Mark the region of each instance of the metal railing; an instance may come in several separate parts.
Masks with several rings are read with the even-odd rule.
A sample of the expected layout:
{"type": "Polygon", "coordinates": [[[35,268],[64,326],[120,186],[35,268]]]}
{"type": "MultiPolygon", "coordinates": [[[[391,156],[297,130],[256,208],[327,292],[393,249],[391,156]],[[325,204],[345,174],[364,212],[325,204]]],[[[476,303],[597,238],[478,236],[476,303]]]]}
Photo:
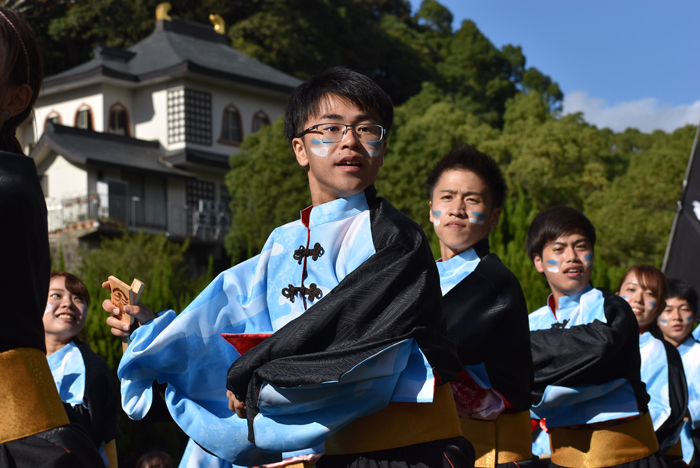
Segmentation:
{"type": "Polygon", "coordinates": [[[94,227],[121,229],[158,233],[162,232],[169,236],[178,237],[191,237],[208,242],[223,242],[223,239],[231,224],[231,214],[226,204],[200,200],[198,206],[176,205],[165,203],[156,203],[145,201],[137,197],[129,197],[99,194],[90,194],[59,200],[47,200],[49,232],[82,229],[94,227]]]}

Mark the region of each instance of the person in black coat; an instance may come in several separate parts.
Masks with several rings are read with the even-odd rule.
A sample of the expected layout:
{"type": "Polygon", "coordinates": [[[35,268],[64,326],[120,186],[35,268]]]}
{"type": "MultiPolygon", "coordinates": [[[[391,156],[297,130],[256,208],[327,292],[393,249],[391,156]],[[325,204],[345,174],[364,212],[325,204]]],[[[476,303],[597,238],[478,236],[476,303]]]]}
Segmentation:
{"type": "Polygon", "coordinates": [[[99,467],[103,462],[85,432],[71,425],[59,397],[47,363],[42,320],[49,283],[50,265],[46,207],[34,163],[22,153],[22,149],[15,136],[17,126],[28,117],[41,87],[42,75],[41,53],[28,24],[10,9],[0,6],[0,68],[0,188],[0,255],[4,261],[0,272],[0,293],[5,301],[0,311],[3,325],[0,330],[0,391],[3,396],[0,400],[0,466],[11,466],[20,468],[99,467]]]}
{"type": "Polygon", "coordinates": [[[463,369],[457,380],[451,383],[460,417],[463,435],[475,446],[477,467],[509,466],[522,468],[540,463],[532,457],[530,410],[533,373],[526,303],[519,282],[513,274],[489,248],[488,234],[499,222],[506,193],[506,184],[496,161],[468,145],[453,150],[440,161],[430,174],[427,183],[430,196],[430,218],[440,243],[441,257],[437,264],[439,271],[449,338],[456,344],[463,369]]]}

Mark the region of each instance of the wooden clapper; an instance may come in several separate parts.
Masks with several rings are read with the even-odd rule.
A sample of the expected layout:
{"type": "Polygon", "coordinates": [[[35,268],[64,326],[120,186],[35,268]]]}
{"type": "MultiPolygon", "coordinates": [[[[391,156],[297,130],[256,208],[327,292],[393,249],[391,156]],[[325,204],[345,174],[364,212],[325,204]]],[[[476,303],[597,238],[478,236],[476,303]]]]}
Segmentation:
{"type": "MultiPolygon", "coordinates": [[[[137,304],[145,286],[144,283],[135,278],[130,286],[113,276],[109,276],[108,280],[110,285],[112,303],[119,309],[120,314],[116,317],[126,324],[132,325],[133,317],[124,312],[124,307],[128,305],[133,305],[137,304]]],[[[128,337],[122,337],[123,349],[126,350],[128,343],[128,337]]]]}

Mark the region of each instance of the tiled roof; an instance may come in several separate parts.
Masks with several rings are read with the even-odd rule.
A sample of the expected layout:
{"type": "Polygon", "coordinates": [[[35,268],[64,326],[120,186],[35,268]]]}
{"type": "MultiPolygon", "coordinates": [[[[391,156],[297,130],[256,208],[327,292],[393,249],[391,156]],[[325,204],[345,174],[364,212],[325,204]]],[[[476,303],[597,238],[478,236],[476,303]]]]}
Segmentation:
{"type": "Polygon", "coordinates": [[[301,83],[301,80],[251,58],[229,46],[227,37],[217,33],[211,27],[182,20],[159,20],[153,33],[143,40],[127,50],[97,46],[92,60],[46,79],[43,85],[45,90],[101,76],[139,83],[169,75],[190,72],[288,93],[301,83]]]}
{"type": "Polygon", "coordinates": [[[70,161],[81,164],[97,163],[101,165],[107,165],[125,167],[135,170],[162,174],[174,177],[194,178],[190,173],[174,167],[165,161],[161,150],[157,141],[148,141],[122,136],[54,124],[48,121],[46,129],[38,143],[29,156],[36,159],[37,155],[44,152],[47,146],[70,161]]]}

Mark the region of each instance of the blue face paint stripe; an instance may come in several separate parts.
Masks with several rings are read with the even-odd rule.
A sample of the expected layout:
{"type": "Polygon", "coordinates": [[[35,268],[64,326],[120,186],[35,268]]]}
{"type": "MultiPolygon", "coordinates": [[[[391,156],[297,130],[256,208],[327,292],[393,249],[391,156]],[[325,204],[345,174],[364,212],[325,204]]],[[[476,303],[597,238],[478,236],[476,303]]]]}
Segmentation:
{"type": "Polygon", "coordinates": [[[488,217],[484,214],[479,212],[473,211],[470,213],[477,217],[481,219],[485,219],[488,217]]]}
{"type": "Polygon", "coordinates": [[[586,259],[591,259],[592,257],[592,255],[590,254],[585,254],[584,257],[586,259]]]}
{"type": "Polygon", "coordinates": [[[553,260],[547,260],[546,264],[547,263],[553,265],[557,265],[558,263],[557,261],[552,259],[553,260]]]}
{"type": "Polygon", "coordinates": [[[326,140],[311,139],[311,143],[315,145],[329,145],[334,143],[334,142],[326,140]]]}
{"type": "Polygon", "coordinates": [[[442,211],[432,211],[432,214],[436,217],[440,217],[442,215],[442,211]]]}

